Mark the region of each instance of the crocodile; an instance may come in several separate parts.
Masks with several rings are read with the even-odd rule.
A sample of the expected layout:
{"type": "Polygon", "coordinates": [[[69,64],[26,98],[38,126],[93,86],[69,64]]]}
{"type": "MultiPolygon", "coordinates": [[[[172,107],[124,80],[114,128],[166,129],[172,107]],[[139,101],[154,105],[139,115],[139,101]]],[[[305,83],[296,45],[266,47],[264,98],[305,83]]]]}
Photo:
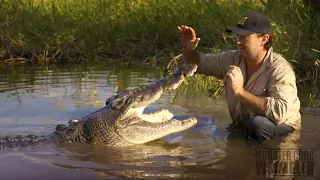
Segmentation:
{"type": "MultiPolygon", "coordinates": [[[[184,64],[171,74],[145,87],[139,87],[131,89],[126,89],[107,99],[104,107],[83,117],[70,119],[67,125],[59,124],[56,126],[55,131],[48,135],[45,139],[50,141],[54,141],[58,143],[77,143],[98,144],[112,146],[123,146],[148,143],[149,142],[177,132],[183,131],[192,127],[197,124],[197,120],[194,116],[183,120],[173,119],[174,115],[169,110],[165,109],[153,113],[147,114],[142,113],[146,107],[160,98],[163,93],[176,89],[182,84],[186,77],[193,76],[197,69],[197,64],[184,64]]],[[[16,140],[8,138],[0,140],[0,144],[11,143],[16,140]]],[[[30,141],[37,141],[33,136],[29,136],[30,141]]]]}

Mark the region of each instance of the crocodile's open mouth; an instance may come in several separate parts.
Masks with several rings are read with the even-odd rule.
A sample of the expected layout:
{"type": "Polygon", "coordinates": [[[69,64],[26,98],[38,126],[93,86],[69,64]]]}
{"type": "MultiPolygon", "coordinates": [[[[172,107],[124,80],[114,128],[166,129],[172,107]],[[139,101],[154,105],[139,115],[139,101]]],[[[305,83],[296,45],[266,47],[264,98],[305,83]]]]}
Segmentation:
{"type": "Polygon", "coordinates": [[[168,109],[163,109],[159,111],[148,113],[149,114],[144,113],[145,108],[159,99],[163,93],[177,89],[183,82],[185,77],[193,75],[196,70],[196,67],[191,65],[187,65],[181,67],[171,75],[156,82],[144,88],[138,88],[126,93],[122,97],[118,97],[115,102],[119,104],[125,104],[117,102],[133,102],[126,111],[122,118],[116,123],[122,128],[116,128],[116,133],[124,139],[129,142],[135,144],[139,144],[151,141],[170,134],[176,132],[182,131],[189,128],[193,126],[197,123],[197,119],[192,117],[182,120],[178,120],[173,118],[174,116],[168,109]],[[125,97],[126,94],[130,94],[130,96],[125,97]]]}
{"type": "Polygon", "coordinates": [[[182,120],[173,119],[174,115],[169,110],[165,109],[147,114],[144,112],[145,108],[159,99],[164,92],[166,92],[177,89],[183,82],[185,77],[192,76],[196,70],[197,66],[190,64],[181,67],[171,75],[157,81],[150,85],[143,88],[128,89],[113,96],[107,99],[105,107],[84,117],[79,120],[70,120],[68,126],[58,125],[56,129],[56,138],[69,142],[88,142],[104,144],[140,144],[152,141],[173,133],[185,130],[193,126],[197,123],[197,119],[192,117],[182,120]]]}

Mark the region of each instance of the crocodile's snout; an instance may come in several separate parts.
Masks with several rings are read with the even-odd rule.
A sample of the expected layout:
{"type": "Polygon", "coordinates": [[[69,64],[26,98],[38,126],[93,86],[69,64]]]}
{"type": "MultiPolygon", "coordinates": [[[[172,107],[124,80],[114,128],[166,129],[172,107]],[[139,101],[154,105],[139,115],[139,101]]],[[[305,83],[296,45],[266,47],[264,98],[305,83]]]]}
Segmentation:
{"type": "Polygon", "coordinates": [[[183,66],[184,72],[184,76],[186,77],[193,76],[194,74],[197,70],[197,65],[195,64],[184,64],[183,66]]]}
{"type": "Polygon", "coordinates": [[[55,135],[55,139],[61,142],[61,143],[65,142],[69,143],[78,142],[84,142],[87,140],[82,136],[83,132],[83,122],[79,120],[75,119],[71,119],[68,124],[68,126],[66,126],[62,124],[58,124],[56,127],[55,135]]]}

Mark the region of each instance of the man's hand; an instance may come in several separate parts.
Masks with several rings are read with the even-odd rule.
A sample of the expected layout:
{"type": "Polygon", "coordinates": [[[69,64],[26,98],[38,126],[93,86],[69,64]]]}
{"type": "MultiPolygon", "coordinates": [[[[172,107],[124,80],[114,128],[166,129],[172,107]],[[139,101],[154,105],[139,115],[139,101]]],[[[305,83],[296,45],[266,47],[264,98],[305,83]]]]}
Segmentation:
{"type": "Polygon", "coordinates": [[[244,82],[244,78],[240,68],[237,66],[231,65],[228,72],[226,76],[227,83],[231,88],[236,97],[243,103],[252,111],[259,115],[266,116],[265,111],[265,101],[263,97],[260,97],[256,96],[249,92],[244,90],[243,86],[244,82]]]}
{"type": "Polygon", "coordinates": [[[197,38],[196,35],[195,31],[190,27],[182,25],[183,26],[178,26],[178,29],[180,33],[181,37],[181,44],[184,52],[190,53],[193,52],[198,45],[198,43],[200,40],[200,38],[197,38]]]}
{"type": "Polygon", "coordinates": [[[234,94],[238,97],[240,93],[242,93],[244,90],[243,86],[244,82],[244,78],[240,68],[237,66],[231,65],[227,74],[226,75],[227,81],[231,88],[234,94]]]}

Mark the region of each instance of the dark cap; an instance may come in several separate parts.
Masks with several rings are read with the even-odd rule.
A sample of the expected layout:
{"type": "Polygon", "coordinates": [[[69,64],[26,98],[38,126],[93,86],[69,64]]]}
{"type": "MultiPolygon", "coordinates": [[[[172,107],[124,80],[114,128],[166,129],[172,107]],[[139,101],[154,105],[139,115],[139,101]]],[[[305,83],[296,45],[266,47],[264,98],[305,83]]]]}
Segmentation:
{"type": "Polygon", "coordinates": [[[248,35],[255,33],[267,33],[271,34],[272,32],[272,27],[268,17],[257,12],[251,12],[244,16],[242,18],[235,27],[227,29],[226,28],[226,32],[230,33],[232,32],[241,35],[245,36],[248,35]]]}

